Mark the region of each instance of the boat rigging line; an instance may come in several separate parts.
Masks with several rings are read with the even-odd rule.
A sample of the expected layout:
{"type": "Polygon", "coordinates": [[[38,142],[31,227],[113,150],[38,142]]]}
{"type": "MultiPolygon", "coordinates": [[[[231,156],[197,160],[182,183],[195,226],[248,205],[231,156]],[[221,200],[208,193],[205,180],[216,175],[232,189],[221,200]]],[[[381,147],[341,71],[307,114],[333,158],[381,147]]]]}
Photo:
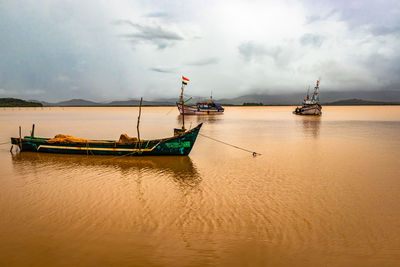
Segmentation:
{"type": "Polygon", "coordinates": [[[176,109],[176,106],[172,106],[171,109],[164,115],[169,115],[172,111],[176,109]]]}
{"type": "Polygon", "coordinates": [[[259,155],[261,156],[262,154],[257,152],[246,149],[232,144],[230,144],[226,142],[210,137],[203,134],[199,133],[199,135],[212,140],[229,146],[242,150],[247,152],[252,153],[253,157],[255,157],[259,155]]]}
{"type": "MultiPolygon", "coordinates": [[[[176,108],[175,104],[174,106],[170,107],[172,108],[164,115],[169,115],[171,111],[175,110],[176,108]]],[[[183,102],[187,102],[191,100],[193,98],[191,97],[186,100],[183,102]]]]}

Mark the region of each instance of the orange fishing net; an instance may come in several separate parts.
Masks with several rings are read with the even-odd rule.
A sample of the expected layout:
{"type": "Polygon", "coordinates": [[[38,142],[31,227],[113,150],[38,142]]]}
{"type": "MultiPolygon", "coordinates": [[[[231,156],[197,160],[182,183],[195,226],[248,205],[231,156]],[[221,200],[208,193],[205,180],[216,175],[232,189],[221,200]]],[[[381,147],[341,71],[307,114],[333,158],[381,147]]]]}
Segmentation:
{"type": "Polygon", "coordinates": [[[120,139],[119,137],[118,143],[125,144],[130,144],[134,143],[138,141],[138,138],[134,137],[131,137],[126,134],[121,134],[120,139]]]}
{"type": "MultiPolygon", "coordinates": [[[[48,143],[65,143],[63,144],[72,143],[98,143],[111,142],[109,141],[103,141],[89,140],[81,138],[77,138],[73,136],[69,135],[59,134],[53,138],[46,141],[48,143]]],[[[121,144],[131,144],[137,142],[138,142],[138,138],[134,137],[131,137],[126,134],[122,134],[117,142],[121,144]]]]}
{"type": "Polygon", "coordinates": [[[72,137],[74,136],[68,135],[59,134],[54,137],[54,138],[47,140],[48,143],[56,143],[54,142],[63,143],[71,143],[84,142],[88,142],[88,140],[87,139],[72,137]]]}

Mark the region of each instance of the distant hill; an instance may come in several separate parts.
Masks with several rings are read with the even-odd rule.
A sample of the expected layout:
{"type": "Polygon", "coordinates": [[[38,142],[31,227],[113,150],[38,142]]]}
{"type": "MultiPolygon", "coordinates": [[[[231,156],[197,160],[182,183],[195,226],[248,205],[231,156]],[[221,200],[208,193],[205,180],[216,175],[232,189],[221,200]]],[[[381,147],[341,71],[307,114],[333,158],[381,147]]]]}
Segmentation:
{"type": "MultiPolygon", "coordinates": [[[[320,97],[321,101],[325,105],[388,105],[400,103],[400,90],[396,91],[387,91],[344,91],[340,92],[332,91],[320,91],[320,97]]],[[[267,106],[270,105],[300,105],[305,97],[305,93],[300,92],[287,93],[266,93],[250,94],[232,98],[221,98],[214,101],[224,106],[241,105],[252,105],[262,103],[267,106]]],[[[133,99],[105,102],[101,103],[82,99],[72,99],[70,100],[56,103],[52,103],[41,101],[31,100],[31,102],[35,102],[43,104],[43,106],[117,106],[139,106],[139,100],[133,99]]],[[[143,106],[174,106],[179,97],[172,98],[156,99],[151,101],[145,100],[143,102],[143,106]]],[[[208,98],[195,97],[191,98],[188,97],[185,101],[188,105],[194,104],[199,101],[203,101],[208,98]]]]}
{"type": "Polygon", "coordinates": [[[243,106],[263,106],[263,103],[249,103],[245,102],[244,104],[243,102],[243,106]]]}
{"type": "Polygon", "coordinates": [[[82,99],[71,99],[71,100],[59,102],[54,104],[54,105],[59,106],[96,106],[101,104],[95,102],[82,99]]]}
{"type": "Polygon", "coordinates": [[[40,103],[27,101],[19,99],[13,98],[0,98],[0,107],[40,107],[44,106],[40,103]]]}
{"type": "MultiPolygon", "coordinates": [[[[244,103],[262,103],[265,105],[297,105],[301,104],[305,96],[306,92],[303,93],[296,92],[292,93],[266,93],[250,94],[237,97],[233,98],[229,98],[216,100],[216,102],[227,105],[241,105],[244,103]]],[[[386,102],[400,102],[400,91],[388,91],[390,90],[382,91],[343,91],[339,92],[333,91],[326,91],[320,90],[320,98],[322,102],[328,103],[338,101],[342,99],[371,99],[371,101],[386,102]]]]}
{"type": "MultiPolygon", "coordinates": [[[[140,100],[126,100],[107,102],[97,102],[81,99],[72,99],[70,100],[53,103],[48,102],[44,101],[32,100],[30,101],[34,103],[39,103],[44,106],[49,107],[83,107],[106,106],[138,106],[140,102],[140,100]]],[[[167,102],[169,101],[146,101],[144,100],[142,104],[144,106],[170,106],[175,105],[175,101],[167,102]]]]}
{"type": "Polygon", "coordinates": [[[365,105],[400,105],[400,102],[393,102],[377,101],[373,101],[358,99],[347,99],[345,100],[341,100],[333,102],[327,103],[322,104],[322,105],[335,106],[346,106],[365,105]]]}
{"type": "MultiPolygon", "coordinates": [[[[126,100],[124,101],[113,101],[106,104],[104,105],[111,106],[139,106],[140,100],[126,100]]],[[[174,102],[170,102],[159,100],[161,101],[147,101],[143,100],[142,105],[145,106],[170,106],[175,105],[174,102]]]]}

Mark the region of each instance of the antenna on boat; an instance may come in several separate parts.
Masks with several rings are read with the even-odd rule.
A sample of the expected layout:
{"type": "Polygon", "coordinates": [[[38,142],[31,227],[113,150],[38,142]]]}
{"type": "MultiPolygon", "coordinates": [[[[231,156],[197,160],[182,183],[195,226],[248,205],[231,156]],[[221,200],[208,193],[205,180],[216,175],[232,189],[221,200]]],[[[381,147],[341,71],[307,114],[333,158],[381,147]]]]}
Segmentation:
{"type": "Polygon", "coordinates": [[[139,144],[140,146],[140,131],[139,127],[141,114],[142,98],[143,100],[142,96],[140,101],[139,108],[139,113],[137,121],[137,132],[139,144]]]}

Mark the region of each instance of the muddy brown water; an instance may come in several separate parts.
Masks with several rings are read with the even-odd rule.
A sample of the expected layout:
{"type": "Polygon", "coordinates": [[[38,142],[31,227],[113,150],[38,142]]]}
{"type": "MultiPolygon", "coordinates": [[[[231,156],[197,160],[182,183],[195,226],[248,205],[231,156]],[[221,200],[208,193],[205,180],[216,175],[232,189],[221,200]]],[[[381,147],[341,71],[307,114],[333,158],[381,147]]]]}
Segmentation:
{"type": "MultiPolygon", "coordinates": [[[[251,154],[199,136],[189,157],[123,157],[64,155],[33,153],[9,153],[10,144],[0,145],[0,266],[284,266],[400,266],[400,106],[372,106],[368,107],[323,107],[322,117],[304,117],[291,114],[294,107],[227,107],[223,116],[187,116],[185,120],[188,128],[204,122],[200,133],[263,154],[255,158],[251,154]]],[[[32,123],[36,123],[35,136],[51,137],[61,133],[89,139],[117,139],[121,133],[136,136],[137,108],[2,108],[0,112],[0,143],[8,142],[10,136],[18,136],[18,125],[28,136],[32,123]]],[[[175,107],[146,107],[142,109],[141,138],[157,138],[170,136],[182,122],[175,107]]]]}

